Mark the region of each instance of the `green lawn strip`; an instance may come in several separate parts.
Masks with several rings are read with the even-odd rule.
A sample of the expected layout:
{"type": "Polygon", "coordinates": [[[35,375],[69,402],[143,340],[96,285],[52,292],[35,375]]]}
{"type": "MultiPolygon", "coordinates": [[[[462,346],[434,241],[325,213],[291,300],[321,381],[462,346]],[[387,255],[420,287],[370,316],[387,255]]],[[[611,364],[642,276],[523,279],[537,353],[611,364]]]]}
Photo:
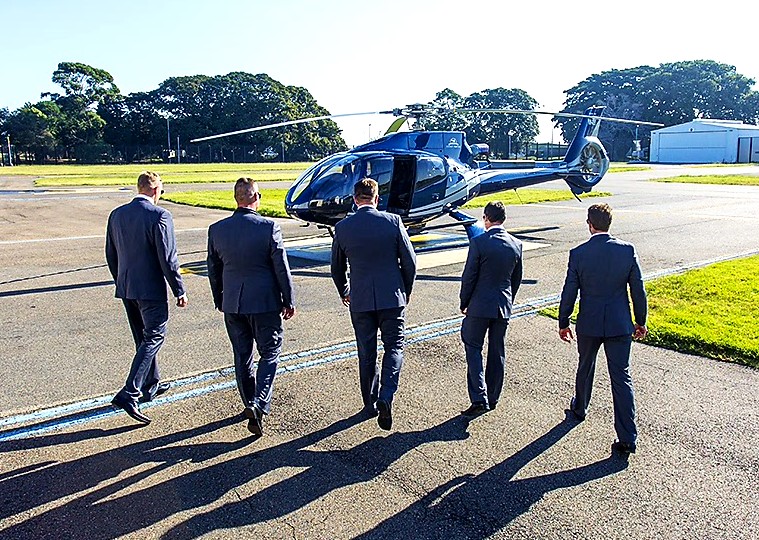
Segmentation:
{"type": "MultiPolygon", "coordinates": [[[[163,194],[162,199],[175,203],[208,208],[234,210],[237,206],[231,189],[229,190],[217,190],[187,191],[163,194]]],[[[284,208],[284,201],[287,190],[283,189],[269,189],[261,188],[262,198],[259,214],[272,217],[287,217],[284,208]]]]}
{"type": "MultiPolygon", "coordinates": [[[[477,197],[464,205],[464,208],[477,208],[484,207],[488,202],[501,200],[505,205],[533,204],[534,203],[573,200],[575,196],[568,190],[555,190],[524,188],[516,192],[512,191],[501,192],[477,197]]],[[[586,194],[581,195],[580,198],[595,197],[605,197],[613,195],[607,192],[591,192],[586,194]]]]}
{"type": "Polygon", "coordinates": [[[668,178],[658,178],[652,180],[657,182],[678,183],[712,184],[729,185],[736,185],[759,186],[759,174],[755,175],[704,175],[700,176],[692,175],[685,175],[668,178]]]}
{"type": "Polygon", "coordinates": [[[34,184],[41,187],[133,185],[139,173],[147,169],[159,173],[166,183],[196,183],[233,181],[242,176],[249,176],[261,181],[293,181],[298,175],[309,167],[312,163],[233,163],[191,164],[161,164],[99,165],[68,165],[18,166],[13,168],[13,175],[39,177],[34,184]]]}
{"type": "Polygon", "coordinates": [[[651,166],[629,165],[631,166],[621,165],[613,165],[609,167],[608,173],[629,172],[642,171],[651,170],[651,166]]]}
{"type": "Polygon", "coordinates": [[[702,164],[696,164],[688,165],[689,167],[700,168],[728,167],[744,167],[753,165],[757,165],[754,163],[706,163],[702,164]]]}
{"type": "MultiPolygon", "coordinates": [[[[707,267],[657,279],[646,283],[649,303],[648,335],[644,342],[653,345],[686,353],[738,363],[759,368],[759,277],[759,255],[714,264],[707,267]]],[[[558,319],[558,306],[540,311],[545,315],[558,319]]],[[[577,310],[576,306],[573,321],[577,310]]]]}

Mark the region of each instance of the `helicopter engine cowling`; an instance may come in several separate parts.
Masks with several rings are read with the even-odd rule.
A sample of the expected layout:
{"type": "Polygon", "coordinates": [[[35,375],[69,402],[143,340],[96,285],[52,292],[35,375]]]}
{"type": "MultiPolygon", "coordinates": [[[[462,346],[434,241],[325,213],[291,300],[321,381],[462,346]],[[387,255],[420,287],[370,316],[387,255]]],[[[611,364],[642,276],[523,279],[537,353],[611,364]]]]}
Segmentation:
{"type": "Polygon", "coordinates": [[[591,136],[586,136],[583,140],[583,145],[581,150],[572,160],[565,163],[562,168],[566,170],[564,179],[574,194],[588,193],[603,177],[609,168],[610,162],[608,155],[602,143],[597,137],[591,136]]]}

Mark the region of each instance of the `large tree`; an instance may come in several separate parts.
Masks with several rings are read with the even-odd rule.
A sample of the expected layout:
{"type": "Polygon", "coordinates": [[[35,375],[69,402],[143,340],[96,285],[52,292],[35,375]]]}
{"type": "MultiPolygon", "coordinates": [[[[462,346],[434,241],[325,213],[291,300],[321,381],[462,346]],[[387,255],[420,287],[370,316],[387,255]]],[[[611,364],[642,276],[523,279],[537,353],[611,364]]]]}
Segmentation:
{"type": "MultiPolygon", "coordinates": [[[[662,64],[657,67],[643,66],[622,70],[612,70],[592,75],[566,91],[565,111],[580,112],[590,105],[605,105],[605,116],[656,122],[671,125],[687,122],[695,118],[714,118],[738,120],[755,124],[759,118],[759,93],[751,89],[755,81],[737,73],[735,67],[708,60],[697,60],[662,64]]],[[[622,160],[633,145],[633,140],[637,138],[647,145],[651,128],[626,124],[603,122],[599,135],[613,160],[622,160]]],[[[571,139],[579,122],[575,119],[555,118],[566,140],[571,139]]]]}
{"type": "Polygon", "coordinates": [[[429,130],[448,131],[466,131],[468,142],[473,143],[481,142],[489,144],[492,154],[496,157],[507,157],[516,153],[535,138],[540,131],[534,115],[522,114],[511,114],[492,112],[461,112],[462,109],[534,109],[538,103],[522,89],[509,89],[501,88],[489,89],[474,93],[465,98],[448,88],[436,93],[436,98],[429,103],[431,111],[420,119],[418,127],[429,130]]]}
{"type": "Polygon", "coordinates": [[[97,144],[102,142],[102,134],[105,122],[96,109],[107,99],[119,95],[119,88],[113,83],[113,78],[107,71],[77,62],[60,62],[51,79],[63,88],[64,94],[53,93],[45,95],[58,105],[64,117],[58,128],[58,137],[61,144],[69,150],[86,144],[97,144]]]}
{"type": "Polygon", "coordinates": [[[469,115],[456,111],[464,106],[464,98],[453,90],[446,88],[436,94],[436,98],[429,103],[433,108],[431,112],[422,117],[419,121],[419,127],[426,130],[447,131],[461,131],[466,130],[469,124],[469,115]]]}
{"type": "MultiPolygon", "coordinates": [[[[308,117],[329,115],[328,111],[319,105],[305,88],[284,85],[265,74],[252,74],[241,72],[234,72],[223,76],[209,77],[200,75],[188,77],[176,77],[165,80],[154,93],[159,114],[172,121],[172,133],[180,136],[183,140],[308,117]]],[[[213,144],[223,147],[240,146],[253,153],[253,158],[258,159],[268,149],[287,148],[287,160],[311,160],[347,148],[334,121],[327,120],[282,128],[260,131],[219,140],[213,144]]]]}
{"type": "MultiPolygon", "coordinates": [[[[518,148],[532,141],[539,133],[538,123],[534,115],[524,114],[482,113],[471,113],[470,123],[467,130],[469,142],[486,142],[490,145],[491,153],[497,157],[506,157],[511,153],[516,153],[518,148]]],[[[496,88],[473,93],[464,100],[464,108],[507,109],[534,109],[538,102],[523,90],[515,88],[514,89],[496,88]]]]}
{"type": "Polygon", "coordinates": [[[57,143],[58,130],[65,118],[57,104],[51,101],[41,101],[35,104],[26,104],[9,115],[4,124],[3,130],[7,131],[10,135],[17,151],[29,154],[36,163],[43,163],[46,157],[54,151],[57,143]]]}

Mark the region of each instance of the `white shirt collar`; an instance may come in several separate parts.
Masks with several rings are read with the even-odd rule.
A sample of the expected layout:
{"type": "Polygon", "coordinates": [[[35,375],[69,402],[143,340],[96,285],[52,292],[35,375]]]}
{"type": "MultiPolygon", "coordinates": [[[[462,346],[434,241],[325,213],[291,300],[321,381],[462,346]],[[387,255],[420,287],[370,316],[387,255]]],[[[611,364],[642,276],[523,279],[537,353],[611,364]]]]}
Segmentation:
{"type": "Polygon", "coordinates": [[[142,198],[148,200],[150,203],[155,205],[155,203],[152,197],[150,197],[144,194],[138,193],[135,198],[142,198]]]}
{"type": "Polygon", "coordinates": [[[488,230],[488,231],[495,230],[505,230],[504,226],[502,225],[491,225],[491,226],[488,230]]]}

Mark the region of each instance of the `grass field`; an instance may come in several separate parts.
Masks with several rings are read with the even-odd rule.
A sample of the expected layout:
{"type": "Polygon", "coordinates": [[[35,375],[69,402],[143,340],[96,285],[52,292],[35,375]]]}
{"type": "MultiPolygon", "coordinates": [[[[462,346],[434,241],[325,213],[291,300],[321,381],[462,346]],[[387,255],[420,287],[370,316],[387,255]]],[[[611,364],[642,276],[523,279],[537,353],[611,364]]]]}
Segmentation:
{"type": "Polygon", "coordinates": [[[241,176],[249,176],[261,182],[272,181],[293,181],[297,176],[311,165],[310,163],[212,163],[210,164],[141,164],[119,165],[66,165],[18,166],[13,168],[13,175],[36,177],[35,184],[40,187],[79,186],[135,186],[137,177],[145,169],[159,173],[166,184],[179,183],[233,182],[241,176]]]}
{"type": "Polygon", "coordinates": [[[650,170],[651,168],[650,166],[640,165],[613,164],[612,164],[611,163],[608,173],[626,172],[643,171],[650,170]]]}
{"type": "MultiPolygon", "coordinates": [[[[711,358],[739,363],[759,369],[759,279],[759,256],[723,262],[681,274],[657,279],[646,283],[649,303],[648,335],[644,342],[648,344],[711,358]]],[[[543,313],[557,319],[559,308],[549,308],[543,313]]]]}
{"type": "MultiPolygon", "coordinates": [[[[199,207],[234,210],[237,206],[231,189],[229,190],[217,190],[187,191],[163,194],[162,199],[176,203],[199,207]]],[[[287,217],[284,208],[284,201],[287,190],[283,189],[268,189],[260,187],[262,196],[259,214],[272,217],[287,217]]]]}
{"type": "MultiPolygon", "coordinates": [[[[147,169],[159,173],[166,184],[193,183],[232,182],[242,176],[249,176],[261,182],[274,181],[294,181],[299,174],[313,164],[306,162],[288,163],[271,162],[273,163],[220,163],[198,164],[167,164],[89,165],[22,165],[13,168],[12,175],[35,177],[35,186],[42,187],[94,186],[133,186],[140,172],[147,169]]],[[[613,164],[608,173],[646,170],[651,167],[633,165],[613,164]]]]}
{"type": "Polygon", "coordinates": [[[658,182],[675,183],[715,184],[722,185],[736,185],[759,186],[759,169],[756,175],[705,175],[701,176],[691,175],[685,175],[668,178],[660,178],[653,180],[658,182]]]}

